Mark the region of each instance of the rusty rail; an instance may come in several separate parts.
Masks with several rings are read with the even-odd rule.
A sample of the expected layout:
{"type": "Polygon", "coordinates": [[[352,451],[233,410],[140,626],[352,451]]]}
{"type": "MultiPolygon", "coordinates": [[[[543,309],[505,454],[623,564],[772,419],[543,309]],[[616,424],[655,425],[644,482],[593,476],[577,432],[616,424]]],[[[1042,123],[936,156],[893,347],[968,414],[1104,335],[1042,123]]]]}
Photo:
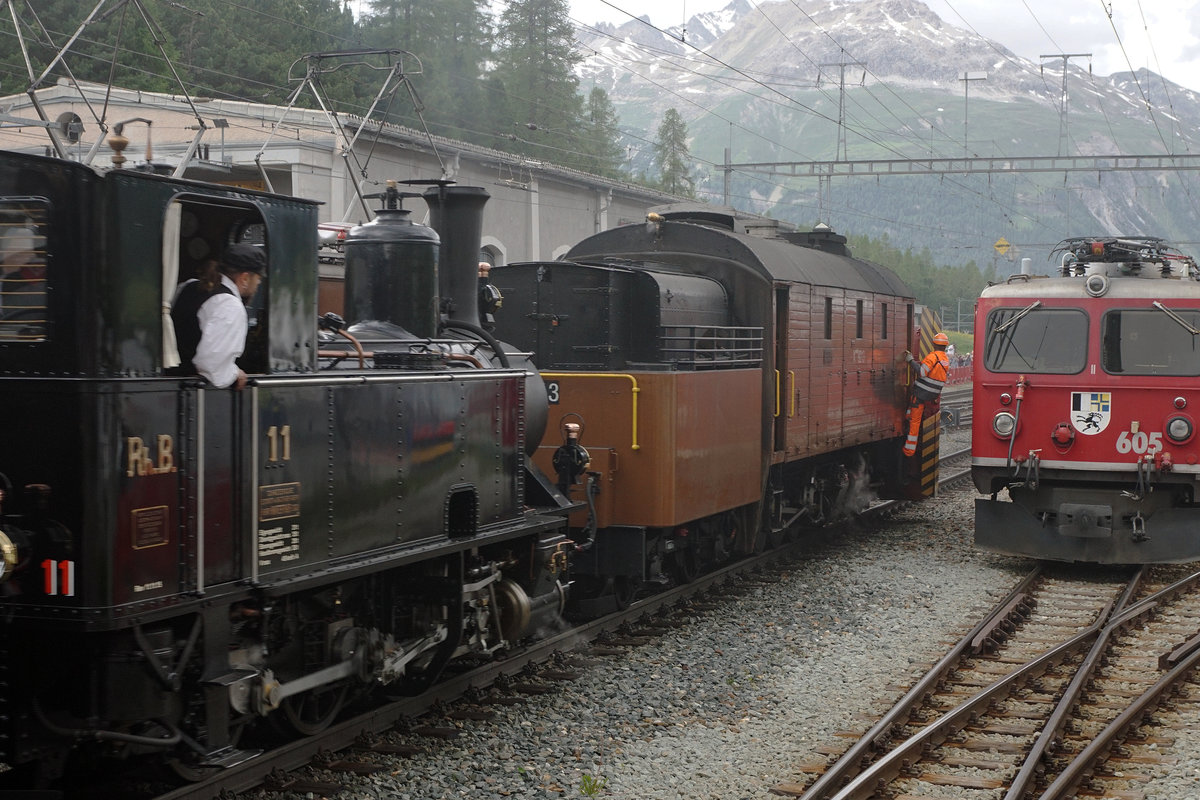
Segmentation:
{"type": "Polygon", "coordinates": [[[1014,599],[1027,592],[1041,574],[1041,566],[1035,568],[1002,599],[987,616],[974,627],[921,678],[888,713],[847,750],[843,756],[836,762],[806,790],[799,800],[824,800],[834,792],[841,783],[861,772],[865,760],[884,748],[892,731],[906,723],[913,712],[956,665],[959,660],[971,647],[976,637],[992,623],[993,619],[1005,613],[1014,599]]]}

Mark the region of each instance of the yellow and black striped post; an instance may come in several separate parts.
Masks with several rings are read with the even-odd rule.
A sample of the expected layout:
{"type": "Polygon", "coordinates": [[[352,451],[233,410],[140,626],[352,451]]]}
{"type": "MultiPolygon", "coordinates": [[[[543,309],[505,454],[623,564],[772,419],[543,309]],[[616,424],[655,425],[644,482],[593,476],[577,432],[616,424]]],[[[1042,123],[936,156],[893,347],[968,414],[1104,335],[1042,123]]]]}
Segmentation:
{"type": "MultiPolygon", "coordinates": [[[[927,498],[936,496],[939,470],[940,409],[926,404],[920,428],[920,436],[917,446],[916,460],[919,477],[920,495],[927,498]]],[[[943,330],[939,315],[928,307],[922,307],[918,316],[918,323],[920,332],[919,351],[915,356],[920,361],[933,350],[933,336],[943,330]]]]}

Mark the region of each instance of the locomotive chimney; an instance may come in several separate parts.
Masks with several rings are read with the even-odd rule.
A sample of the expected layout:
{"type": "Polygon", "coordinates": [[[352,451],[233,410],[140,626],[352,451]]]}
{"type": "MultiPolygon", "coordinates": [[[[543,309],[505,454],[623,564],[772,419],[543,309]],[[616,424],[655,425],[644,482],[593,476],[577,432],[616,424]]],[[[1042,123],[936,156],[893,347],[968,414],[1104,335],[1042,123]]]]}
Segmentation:
{"type": "Polygon", "coordinates": [[[442,185],[425,191],[424,197],[430,208],[432,227],[438,232],[441,241],[440,254],[439,287],[444,312],[448,320],[478,326],[480,322],[478,303],[478,270],[484,206],[490,196],[486,189],[479,187],[442,185]]]}
{"type": "Polygon", "coordinates": [[[412,221],[409,211],[400,207],[400,201],[406,194],[398,191],[394,182],[389,181],[382,208],[378,210],[376,219],[350,229],[344,244],[346,281],[345,286],[345,318],[352,324],[382,322],[397,325],[416,337],[436,338],[438,326],[437,302],[439,243],[435,230],[412,221]]]}

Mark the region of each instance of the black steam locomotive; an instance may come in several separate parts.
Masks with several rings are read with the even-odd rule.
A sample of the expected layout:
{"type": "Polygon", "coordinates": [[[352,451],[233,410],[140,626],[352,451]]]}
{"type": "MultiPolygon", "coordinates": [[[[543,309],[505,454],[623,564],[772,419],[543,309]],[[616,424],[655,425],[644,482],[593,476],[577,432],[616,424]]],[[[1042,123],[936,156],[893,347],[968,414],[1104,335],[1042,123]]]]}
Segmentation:
{"type": "Polygon", "coordinates": [[[347,324],[333,317],[317,332],[317,206],[303,200],[126,170],[104,171],[49,158],[0,152],[0,403],[6,428],[0,455],[0,612],[0,758],[25,785],[52,780],[81,760],[148,754],[185,772],[236,764],[258,753],[241,734],[269,718],[305,734],[321,730],[354,698],[384,684],[391,693],[422,691],[455,657],[491,654],[547,626],[564,606],[567,580],[566,500],[528,461],[546,420],[545,389],[531,366],[478,327],[476,272],[483,190],[438,185],[425,192],[440,236],[393,207],[347,237],[347,324]],[[235,241],[256,244],[268,253],[269,276],[251,304],[251,327],[241,364],[253,379],[245,391],[218,390],[166,372],[174,361],[169,304],[179,282],[235,241]]]}

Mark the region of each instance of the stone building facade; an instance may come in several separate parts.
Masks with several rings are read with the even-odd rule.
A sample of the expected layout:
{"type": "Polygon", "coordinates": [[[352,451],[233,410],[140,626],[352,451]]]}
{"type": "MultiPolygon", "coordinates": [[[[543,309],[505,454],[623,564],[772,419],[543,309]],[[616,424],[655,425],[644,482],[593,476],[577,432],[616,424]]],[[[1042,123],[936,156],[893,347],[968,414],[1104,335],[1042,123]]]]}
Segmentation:
{"type": "MultiPolygon", "coordinates": [[[[84,85],[79,88],[62,83],[37,90],[37,103],[50,123],[41,125],[33,100],[25,94],[0,98],[0,149],[53,153],[52,140],[44,128],[51,127],[67,157],[102,166],[110,165],[114,154],[107,143],[118,126],[129,143],[124,151],[127,167],[151,162],[163,171],[182,171],[182,176],[267,190],[322,201],[327,222],[357,224],[370,219],[374,201],[359,198],[381,191],[387,180],[444,179],[485,188],[492,195],[485,209],[483,244],[486,258],[496,264],[557,258],[581,238],[617,225],[643,221],[648,208],[679,199],[666,194],[446,138],[429,137],[413,129],[338,117],[314,110],[84,85]],[[103,109],[104,126],[95,117],[103,109]]],[[[422,201],[408,201],[418,221],[426,212],[422,201]]]]}

